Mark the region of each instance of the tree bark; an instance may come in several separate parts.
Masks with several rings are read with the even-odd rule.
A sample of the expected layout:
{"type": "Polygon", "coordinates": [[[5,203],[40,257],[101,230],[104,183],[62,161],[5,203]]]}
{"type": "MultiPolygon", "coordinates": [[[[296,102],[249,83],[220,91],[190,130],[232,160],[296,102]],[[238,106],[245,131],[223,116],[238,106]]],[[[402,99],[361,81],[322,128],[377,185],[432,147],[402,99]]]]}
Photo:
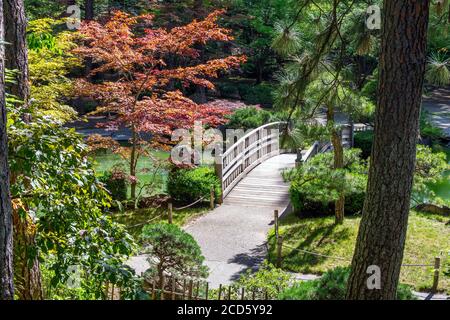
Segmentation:
{"type": "MultiPolygon", "coordinates": [[[[30,89],[28,65],[28,54],[26,40],[26,29],[27,25],[23,0],[4,0],[5,22],[5,36],[7,44],[6,47],[6,68],[13,70],[17,70],[16,82],[11,88],[11,93],[21,99],[27,106],[30,94],[30,89]]],[[[35,232],[29,230],[34,230],[32,219],[27,213],[25,217],[21,217],[16,213],[14,223],[14,252],[22,251],[24,255],[17,255],[17,261],[14,261],[14,273],[16,284],[16,291],[19,298],[33,300],[42,299],[42,292],[40,266],[37,254],[33,258],[28,252],[36,249],[35,232]]]]}
{"type": "Polygon", "coordinates": [[[27,209],[22,205],[18,205],[17,209],[13,206],[14,252],[14,276],[15,290],[17,297],[21,300],[43,300],[42,279],[39,261],[37,257],[36,226],[29,214],[27,209]],[[23,218],[19,211],[20,209],[25,210],[26,214],[23,218]]]}
{"type": "MultiPolygon", "coordinates": [[[[328,106],[327,111],[327,123],[329,127],[332,127],[331,138],[331,142],[333,146],[334,162],[334,169],[342,169],[344,166],[344,152],[343,148],[341,135],[335,127],[334,118],[334,110],[333,106],[328,106]]],[[[345,206],[345,196],[342,194],[339,199],[335,201],[335,224],[342,224],[344,220],[345,206]]]]}
{"type": "Polygon", "coordinates": [[[85,0],[85,20],[93,20],[94,18],[94,0],[85,0]]]}
{"type": "Polygon", "coordinates": [[[136,199],[136,189],[137,183],[136,185],[137,173],[137,144],[138,142],[137,135],[134,125],[132,128],[131,150],[130,165],[130,175],[132,178],[132,180],[130,184],[131,194],[131,199],[134,200],[136,199]]]}
{"type": "MultiPolygon", "coordinates": [[[[85,20],[89,21],[94,20],[94,0],[85,0],[85,20]]],[[[93,59],[91,58],[86,58],[85,61],[85,74],[88,75],[89,75],[92,69],[93,61],[93,59]]]]}
{"type": "MultiPolygon", "coordinates": [[[[5,68],[5,56],[4,45],[0,42],[0,300],[12,300],[14,297],[13,272],[13,241],[12,218],[12,209],[10,193],[9,178],[8,155],[8,147],[6,129],[6,117],[5,86],[4,76],[5,68]]],[[[2,0],[0,0],[0,39],[4,39],[3,6],[2,0]]]]}
{"type": "Polygon", "coordinates": [[[5,39],[8,44],[6,46],[6,68],[18,71],[16,78],[16,84],[11,86],[11,93],[16,96],[27,104],[30,94],[30,90],[28,64],[28,54],[26,40],[26,34],[27,20],[26,20],[24,4],[23,0],[4,0],[5,28],[5,39]]]}
{"type": "MultiPolygon", "coordinates": [[[[332,131],[332,139],[331,137],[333,147],[334,159],[334,169],[342,169],[344,166],[344,153],[341,136],[337,130],[332,131]]],[[[342,194],[339,199],[335,201],[335,224],[341,224],[344,222],[345,206],[345,196],[346,195],[342,194]]]]}
{"type": "Polygon", "coordinates": [[[395,299],[396,295],[406,236],[414,169],[423,83],[426,60],[426,52],[429,0],[397,0],[395,1],[384,1],[382,40],[379,67],[380,73],[379,77],[378,100],[375,118],[375,134],[370,166],[367,192],[349,280],[346,295],[347,299],[367,299],[371,300],[388,299],[395,299]],[[379,289],[369,285],[376,274],[367,269],[373,265],[379,267],[380,285],[379,289]]]}

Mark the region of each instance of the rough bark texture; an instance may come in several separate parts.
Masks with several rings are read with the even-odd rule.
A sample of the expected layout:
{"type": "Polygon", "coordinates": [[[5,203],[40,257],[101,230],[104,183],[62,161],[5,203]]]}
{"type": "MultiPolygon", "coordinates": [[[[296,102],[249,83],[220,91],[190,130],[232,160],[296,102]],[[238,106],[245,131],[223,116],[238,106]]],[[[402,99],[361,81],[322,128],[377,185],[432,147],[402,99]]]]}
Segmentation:
{"type": "Polygon", "coordinates": [[[18,70],[17,79],[17,83],[11,86],[11,93],[27,103],[30,93],[28,62],[28,56],[26,40],[26,32],[27,22],[25,14],[25,10],[23,0],[4,0],[5,28],[5,38],[8,43],[6,46],[6,68],[13,70],[18,70]]]}
{"type": "Polygon", "coordinates": [[[426,58],[426,46],[429,5],[429,0],[397,0],[395,1],[384,1],[382,39],[379,67],[380,72],[377,108],[375,118],[375,134],[372,152],[367,194],[352,264],[352,271],[348,282],[347,299],[395,299],[403,255],[407,227],[416,151],[422,90],[426,58]],[[379,266],[381,274],[381,288],[369,290],[367,284],[368,277],[367,268],[372,265],[379,266]]]}
{"type": "Polygon", "coordinates": [[[28,214],[27,209],[23,205],[19,204],[13,206],[14,249],[14,278],[15,290],[17,297],[21,300],[43,300],[43,295],[41,278],[40,265],[36,255],[36,226],[31,218],[28,214]],[[26,217],[22,217],[19,211],[22,209],[26,217]]]}
{"type": "MultiPolygon", "coordinates": [[[[9,300],[14,298],[13,273],[13,263],[12,259],[13,245],[12,214],[12,208],[10,196],[9,181],[8,155],[7,148],[6,121],[5,91],[4,74],[4,47],[0,42],[0,300],[9,300]]],[[[0,0],[0,39],[4,39],[3,20],[3,0],[0,0]]]]}
{"type": "MultiPolygon", "coordinates": [[[[334,129],[334,108],[332,106],[328,106],[327,111],[327,121],[328,125],[333,127],[333,130],[331,134],[331,141],[333,146],[334,162],[334,169],[342,169],[344,166],[344,152],[343,148],[341,135],[335,127],[334,129]]],[[[335,223],[339,224],[343,223],[344,219],[345,205],[345,197],[343,194],[339,199],[335,201],[335,223]]]]}
{"type": "MultiPolygon", "coordinates": [[[[334,169],[342,169],[344,166],[344,153],[341,136],[338,131],[332,131],[332,140],[334,156],[334,169]]],[[[335,201],[335,224],[339,224],[343,223],[344,219],[345,205],[345,196],[341,195],[339,199],[335,201]]]]}
{"type": "MultiPolygon", "coordinates": [[[[27,104],[30,93],[30,88],[28,70],[28,56],[26,40],[26,29],[27,25],[23,0],[4,0],[5,22],[5,38],[8,43],[6,46],[6,68],[13,70],[18,70],[15,84],[11,86],[11,93],[16,96],[27,104]]],[[[33,257],[29,252],[36,249],[35,232],[30,233],[29,231],[33,223],[31,218],[25,210],[25,217],[19,217],[16,213],[14,221],[14,252],[17,253],[17,261],[14,261],[14,278],[17,285],[16,292],[19,298],[30,300],[42,299],[42,295],[41,276],[39,262],[37,256],[33,257]],[[20,250],[24,254],[18,254],[20,250]]]]}

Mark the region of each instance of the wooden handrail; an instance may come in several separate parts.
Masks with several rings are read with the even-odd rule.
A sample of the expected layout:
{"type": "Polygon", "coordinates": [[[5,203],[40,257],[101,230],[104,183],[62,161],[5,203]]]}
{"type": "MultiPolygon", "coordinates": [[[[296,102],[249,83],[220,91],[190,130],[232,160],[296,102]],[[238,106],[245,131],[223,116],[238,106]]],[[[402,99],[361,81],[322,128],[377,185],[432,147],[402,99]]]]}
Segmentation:
{"type": "Polygon", "coordinates": [[[284,122],[274,122],[262,126],[253,130],[242,137],[222,154],[216,155],[216,172],[222,183],[222,195],[219,202],[220,204],[237,183],[251,171],[255,167],[262,162],[270,158],[279,154],[279,133],[282,126],[287,124],[284,122]]]}

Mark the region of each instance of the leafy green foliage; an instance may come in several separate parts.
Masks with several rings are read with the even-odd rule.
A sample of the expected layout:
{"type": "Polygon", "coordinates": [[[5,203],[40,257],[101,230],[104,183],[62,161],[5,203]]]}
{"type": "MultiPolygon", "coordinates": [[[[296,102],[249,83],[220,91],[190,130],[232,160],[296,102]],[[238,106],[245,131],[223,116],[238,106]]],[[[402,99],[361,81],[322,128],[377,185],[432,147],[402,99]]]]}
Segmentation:
{"type": "MultiPolygon", "coordinates": [[[[259,82],[270,79],[273,73],[277,72],[279,65],[278,61],[279,57],[271,47],[272,40],[276,33],[275,26],[278,20],[282,19],[292,11],[286,0],[261,0],[257,1],[247,0],[230,1],[228,18],[223,22],[226,26],[234,30],[236,35],[236,42],[240,49],[246,53],[249,57],[248,62],[244,65],[243,70],[246,75],[255,78],[259,82]]],[[[248,103],[263,103],[262,100],[248,103]]]]}
{"type": "Polygon", "coordinates": [[[361,151],[357,149],[352,149],[344,151],[344,168],[336,171],[333,167],[333,154],[329,153],[319,154],[306,163],[295,169],[287,171],[283,173],[285,179],[291,182],[290,191],[291,200],[295,210],[300,214],[325,214],[333,211],[331,202],[335,201],[342,195],[348,197],[347,203],[349,204],[348,213],[358,213],[362,208],[367,180],[367,164],[359,158],[361,151]]]}
{"type": "Polygon", "coordinates": [[[270,117],[271,119],[271,113],[268,111],[254,107],[247,107],[245,108],[237,109],[234,113],[226,117],[228,120],[227,127],[235,129],[242,129],[246,130],[251,129],[255,129],[269,122],[270,117]]]}
{"type": "Polygon", "coordinates": [[[374,70],[373,74],[369,77],[367,81],[364,85],[361,91],[362,94],[370,99],[375,103],[377,99],[378,79],[378,68],[374,70]]]}
{"type": "MultiPolygon", "coordinates": [[[[350,267],[337,267],[325,273],[320,279],[311,281],[300,282],[289,288],[280,294],[278,298],[281,300],[344,300],[345,298],[347,282],[350,274],[350,267]]],[[[397,300],[414,300],[416,299],[409,286],[400,284],[397,291],[397,300]]]]}
{"type": "Polygon", "coordinates": [[[43,19],[35,20],[29,22],[27,38],[29,46],[29,63],[31,87],[31,95],[33,98],[33,113],[52,116],[54,118],[63,121],[73,120],[76,115],[75,111],[66,103],[71,94],[73,81],[69,78],[69,74],[73,69],[81,66],[81,61],[70,52],[76,45],[74,42],[74,34],[67,31],[58,31],[59,27],[64,24],[64,20],[55,20],[48,18],[43,19]]]}
{"type": "Polygon", "coordinates": [[[147,275],[153,275],[157,272],[159,276],[166,272],[172,276],[179,276],[198,278],[203,278],[207,276],[208,272],[208,268],[203,265],[204,259],[199,246],[191,235],[187,233],[177,226],[172,224],[159,223],[155,224],[146,225],[143,229],[141,237],[145,247],[150,267],[147,271],[147,275]]]}
{"type": "Polygon", "coordinates": [[[433,152],[431,148],[421,145],[417,145],[416,163],[414,177],[414,182],[412,199],[417,203],[421,203],[424,199],[436,204],[441,204],[445,203],[445,199],[440,199],[430,187],[430,185],[438,182],[443,177],[443,173],[450,168],[450,167],[447,163],[447,157],[445,153],[441,152],[433,152]]]}
{"type": "Polygon", "coordinates": [[[444,86],[450,84],[450,59],[447,59],[444,55],[436,54],[432,54],[429,59],[427,68],[425,76],[426,80],[430,83],[439,86],[444,86]]]}
{"type": "Polygon", "coordinates": [[[373,131],[363,131],[361,132],[356,132],[354,136],[354,147],[359,149],[362,151],[361,156],[365,159],[369,158],[371,154],[371,151],[373,143],[373,131]]]}
{"type": "MultiPolygon", "coordinates": [[[[223,292],[231,291],[231,299],[241,299],[242,295],[242,289],[244,289],[244,298],[251,299],[253,295],[260,298],[265,297],[273,298],[277,296],[279,292],[286,290],[292,284],[292,275],[276,267],[266,261],[264,261],[260,268],[255,272],[251,270],[247,270],[247,272],[239,277],[239,279],[230,286],[226,286],[222,288],[223,292]]],[[[219,293],[212,291],[213,296],[219,293]]]]}
{"type": "Polygon", "coordinates": [[[271,84],[264,82],[264,83],[253,85],[242,84],[238,87],[239,93],[245,103],[252,105],[260,105],[266,107],[272,107],[273,103],[273,94],[274,88],[271,84]]]}
{"type": "Polygon", "coordinates": [[[61,127],[59,123],[53,121],[48,118],[35,116],[32,123],[23,123],[22,114],[13,109],[9,109],[8,128],[10,159],[10,167],[13,178],[11,188],[12,198],[20,203],[34,219],[37,227],[37,247],[29,250],[46,261],[47,268],[52,273],[51,286],[56,286],[66,281],[70,275],[68,267],[76,265],[80,268],[82,275],[82,288],[86,294],[99,298],[104,296],[103,284],[108,281],[124,287],[124,295],[127,295],[127,289],[134,286],[135,281],[134,270],[123,264],[134,248],[134,242],[122,226],[113,222],[104,211],[110,206],[110,198],[96,177],[93,169],[86,156],[87,148],[83,143],[82,138],[72,130],[61,127]]]}
{"type": "Polygon", "coordinates": [[[420,134],[422,138],[428,138],[432,140],[432,142],[437,142],[442,138],[445,136],[445,135],[442,129],[433,125],[429,118],[429,113],[425,111],[422,111],[420,117],[420,134]]]}
{"type": "Polygon", "coordinates": [[[113,167],[110,171],[105,172],[100,178],[101,182],[105,184],[106,189],[110,192],[112,199],[120,201],[123,201],[127,199],[128,180],[125,172],[121,168],[117,167],[113,167]]]}
{"type": "Polygon", "coordinates": [[[214,188],[216,197],[218,197],[221,191],[221,185],[213,169],[209,167],[200,167],[192,169],[186,168],[187,169],[174,168],[169,174],[167,186],[168,192],[173,199],[185,203],[191,203],[203,197],[208,197],[212,185],[214,188]]]}

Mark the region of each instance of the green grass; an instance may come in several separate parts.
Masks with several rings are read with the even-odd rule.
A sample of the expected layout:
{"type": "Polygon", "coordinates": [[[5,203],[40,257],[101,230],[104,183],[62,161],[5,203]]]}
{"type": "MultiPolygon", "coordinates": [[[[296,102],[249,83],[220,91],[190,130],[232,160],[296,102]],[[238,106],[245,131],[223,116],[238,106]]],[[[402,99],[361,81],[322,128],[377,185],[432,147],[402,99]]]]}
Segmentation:
{"type": "MultiPolygon", "coordinates": [[[[138,240],[144,226],[144,225],[148,224],[168,221],[168,214],[166,208],[148,208],[144,209],[131,210],[123,213],[117,213],[113,215],[113,220],[126,226],[129,233],[137,240],[138,240]]],[[[173,223],[179,226],[183,226],[190,221],[204,214],[210,210],[208,205],[204,204],[181,210],[174,210],[172,218],[173,219],[173,223]]]]}
{"type": "MultiPolygon", "coordinates": [[[[334,217],[324,217],[300,219],[293,215],[291,215],[280,221],[280,233],[284,236],[284,245],[282,253],[283,259],[282,268],[295,272],[320,274],[337,266],[345,266],[350,265],[357,235],[360,217],[347,217],[343,225],[334,226],[334,217]],[[345,261],[303,253],[287,247],[310,251],[329,256],[346,258],[345,261]]],[[[444,224],[448,219],[441,221],[433,216],[429,217],[425,215],[412,212],[410,216],[403,264],[432,264],[435,257],[442,253],[442,259],[449,259],[447,253],[450,248],[450,228],[444,224]]],[[[402,267],[400,282],[412,285],[417,290],[427,290],[432,286],[433,268],[429,267],[402,267]]],[[[273,264],[276,260],[275,242],[273,230],[269,234],[269,259],[273,264]]],[[[450,293],[450,278],[441,274],[439,285],[439,289],[450,293]]],[[[443,260],[443,264],[449,263],[443,260]]]]}
{"type": "MultiPolygon", "coordinates": [[[[157,180],[156,188],[155,192],[164,192],[167,180],[167,173],[163,170],[155,177],[150,170],[150,172],[147,172],[144,170],[153,168],[153,163],[152,159],[145,157],[141,157],[138,162],[137,169],[137,176],[140,184],[146,184],[150,182],[156,178],[157,180]]],[[[102,174],[106,171],[117,165],[121,165],[128,174],[129,171],[126,163],[120,156],[109,151],[97,153],[93,158],[96,163],[95,169],[98,174],[102,174]]],[[[156,159],[165,160],[169,158],[170,153],[165,151],[156,150],[152,150],[152,154],[156,159]]],[[[128,196],[130,196],[130,188],[128,188],[128,196]]],[[[143,193],[143,196],[147,196],[148,194],[143,193]]]]}

